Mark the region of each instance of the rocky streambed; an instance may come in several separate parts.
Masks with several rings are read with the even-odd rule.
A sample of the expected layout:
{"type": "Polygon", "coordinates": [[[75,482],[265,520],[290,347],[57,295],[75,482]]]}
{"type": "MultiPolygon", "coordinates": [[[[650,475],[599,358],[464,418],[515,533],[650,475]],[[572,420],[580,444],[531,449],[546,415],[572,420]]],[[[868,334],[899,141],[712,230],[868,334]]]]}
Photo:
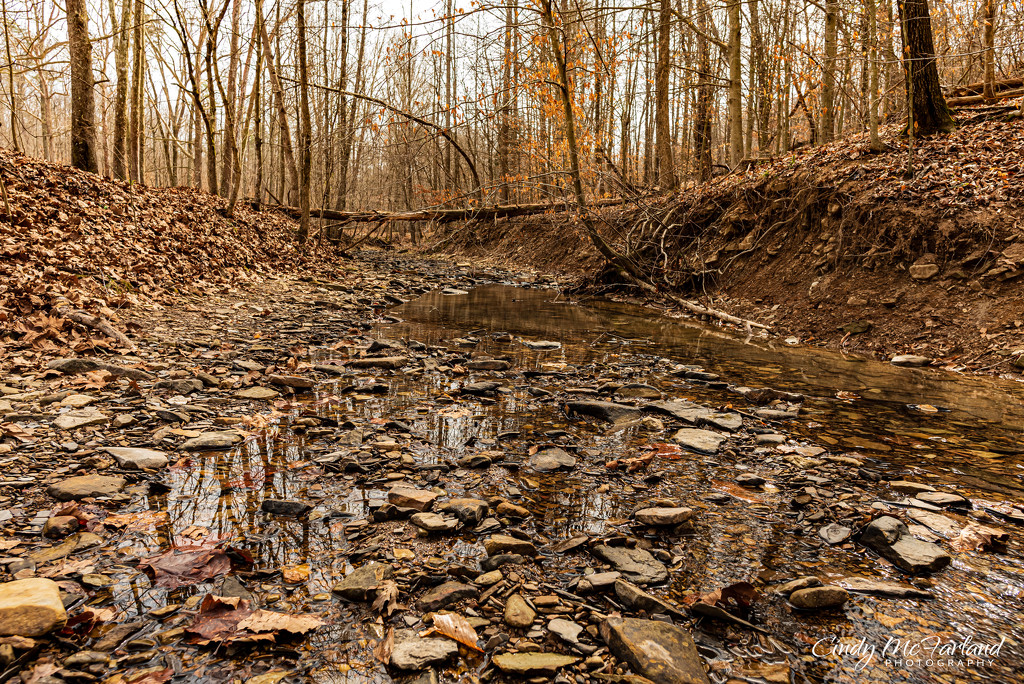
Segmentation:
{"type": "Polygon", "coordinates": [[[570,682],[1013,681],[1024,658],[1021,625],[1021,392],[1016,385],[849,358],[660,318],[644,310],[604,301],[570,303],[545,279],[438,262],[375,258],[352,264],[333,281],[271,281],[138,316],[136,354],[10,358],[0,381],[0,520],[6,581],[0,585],[0,680],[31,682],[149,682],[550,681],[570,682]]]}

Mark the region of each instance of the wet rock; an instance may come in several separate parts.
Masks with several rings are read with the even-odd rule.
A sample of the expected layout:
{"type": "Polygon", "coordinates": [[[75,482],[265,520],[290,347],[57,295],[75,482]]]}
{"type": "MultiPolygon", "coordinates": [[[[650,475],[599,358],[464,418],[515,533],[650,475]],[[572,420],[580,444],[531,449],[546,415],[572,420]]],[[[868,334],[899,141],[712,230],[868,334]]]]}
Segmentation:
{"type": "Polygon", "coordinates": [[[343,580],[332,588],[332,592],[353,601],[365,601],[370,599],[375,595],[377,586],[383,581],[393,578],[394,574],[393,568],[389,565],[371,561],[361,566],[345,576],[343,580]]]}
{"type": "Polygon", "coordinates": [[[141,448],[113,447],[104,447],[103,450],[113,456],[121,468],[134,470],[149,469],[158,469],[168,466],[168,457],[163,451],[141,448]]]}
{"type": "Polygon", "coordinates": [[[69,411],[58,416],[53,422],[54,427],[63,430],[74,430],[83,427],[94,425],[105,425],[110,420],[106,415],[93,408],[69,411]]]}
{"type": "Polygon", "coordinates": [[[79,358],[58,358],[47,363],[47,368],[66,374],[82,374],[97,370],[103,370],[117,377],[125,377],[136,380],[148,380],[153,378],[152,374],[140,369],[126,367],[93,359],[79,358]]]}
{"type": "Polygon", "coordinates": [[[555,653],[531,652],[529,653],[505,653],[494,656],[492,661],[503,673],[522,676],[539,675],[552,675],[560,669],[575,664],[580,658],[555,653]]]}
{"type": "Polygon", "coordinates": [[[919,540],[911,536],[906,525],[897,519],[889,516],[884,516],[871,521],[861,532],[858,540],[901,569],[912,574],[919,574],[935,572],[944,568],[950,564],[952,558],[935,544],[919,540]]]}
{"type": "Polygon", "coordinates": [[[819,529],[818,533],[821,538],[831,545],[835,545],[844,542],[851,536],[852,532],[851,528],[834,523],[832,523],[819,529]]]}
{"type": "Polygon", "coordinates": [[[79,520],[73,516],[55,516],[48,519],[43,527],[42,533],[44,537],[52,539],[60,539],[72,534],[78,530],[80,526],[79,520]]]}
{"type": "Polygon", "coordinates": [[[401,341],[386,339],[377,339],[370,343],[366,350],[368,353],[372,354],[380,352],[401,352],[405,349],[405,345],[401,341]]]}
{"type": "Polygon", "coordinates": [[[413,631],[403,631],[395,634],[395,641],[391,656],[390,664],[397,669],[406,671],[423,669],[427,666],[444,662],[458,654],[458,644],[450,639],[434,637],[420,637],[413,631]]]}
{"type": "Polygon", "coordinates": [[[43,635],[65,624],[67,616],[61,597],[58,585],[52,580],[40,578],[29,578],[0,584],[0,636],[34,637],[43,635]]]}
{"type": "Polygon", "coordinates": [[[908,509],[907,514],[908,518],[927,527],[931,530],[947,538],[953,538],[959,535],[961,527],[957,522],[952,519],[940,514],[928,511],[913,509],[908,509]]]}
{"type": "Polygon", "coordinates": [[[504,610],[503,621],[509,626],[518,629],[526,629],[532,625],[536,617],[536,613],[533,609],[520,594],[516,593],[511,595],[507,600],[504,610]]]}
{"type": "Polygon", "coordinates": [[[756,435],[755,440],[756,444],[764,446],[777,446],[785,443],[787,439],[786,435],[773,433],[763,433],[756,435]]]}
{"type": "Polygon", "coordinates": [[[51,485],[47,488],[47,493],[52,497],[60,501],[67,501],[92,497],[108,497],[119,493],[124,487],[126,483],[125,478],[96,475],[87,475],[69,478],[51,485]]]}
{"type": "Polygon", "coordinates": [[[471,383],[463,386],[461,390],[463,394],[479,396],[485,396],[492,395],[501,387],[500,383],[491,381],[483,381],[481,382],[471,383]]]}
{"type": "Polygon", "coordinates": [[[612,587],[617,580],[621,579],[621,573],[614,571],[595,573],[586,575],[579,580],[576,589],[576,593],[587,594],[597,592],[604,591],[612,587]]]}
{"type": "Polygon", "coordinates": [[[388,501],[394,505],[403,508],[409,508],[421,512],[429,510],[438,496],[436,493],[430,491],[422,490],[410,487],[399,486],[391,489],[388,493],[388,501]]]}
{"type": "Polygon", "coordinates": [[[511,369],[511,363],[505,360],[493,359],[481,359],[468,362],[465,366],[468,370],[475,371],[505,371],[511,369]]]}
{"type": "Polygon", "coordinates": [[[487,515],[489,511],[489,506],[487,502],[480,499],[470,498],[457,498],[447,502],[439,509],[443,512],[453,514],[466,526],[473,527],[480,523],[487,515]]]}
{"type": "Polygon", "coordinates": [[[227,449],[242,441],[242,437],[239,433],[231,431],[213,431],[203,433],[196,437],[188,439],[181,445],[181,449],[188,451],[201,451],[227,449]]]}
{"type": "Polygon", "coordinates": [[[496,534],[484,540],[484,546],[486,551],[489,556],[495,556],[501,554],[519,554],[525,556],[536,556],[536,547],[532,542],[501,534],[496,534]]]}
{"type": "Polygon", "coordinates": [[[708,454],[712,454],[717,453],[722,443],[726,440],[725,436],[718,433],[706,430],[691,428],[684,428],[679,430],[673,435],[672,440],[677,443],[686,448],[699,453],[708,454]]]}
{"type": "Polygon", "coordinates": [[[88,532],[79,532],[68,538],[63,542],[55,546],[31,552],[27,557],[30,562],[40,565],[64,558],[78,551],[94,547],[102,543],[102,538],[95,534],[88,532]]]}
{"type": "Polygon", "coordinates": [[[696,425],[699,421],[709,416],[713,413],[710,409],[685,401],[657,401],[647,404],[643,410],[669,416],[685,423],[696,425]]]}
{"type": "Polygon", "coordinates": [[[250,400],[269,400],[281,396],[280,393],[270,388],[261,386],[253,386],[241,389],[235,392],[234,396],[239,399],[250,400]]]}
{"type": "Polygon", "coordinates": [[[580,634],[584,631],[583,627],[570,620],[562,618],[557,618],[550,621],[547,625],[548,631],[556,635],[563,641],[569,644],[578,644],[580,634]]]}
{"type": "Polygon", "coordinates": [[[471,585],[450,581],[433,588],[426,593],[417,604],[424,611],[435,611],[465,599],[474,598],[479,595],[479,590],[471,585]]]}
{"type": "Polygon", "coordinates": [[[625,578],[641,585],[664,582],[668,577],[667,569],[664,564],[653,557],[648,551],[638,548],[615,547],[606,545],[596,545],[590,549],[596,557],[611,565],[614,569],[622,573],[625,578]]]}
{"type": "Polygon", "coordinates": [[[920,501],[944,508],[971,508],[971,502],[963,496],[956,494],[944,492],[923,492],[916,494],[915,498],[920,501]]]}
{"type": "Polygon", "coordinates": [[[541,340],[536,341],[526,340],[520,340],[521,343],[528,348],[536,350],[554,350],[561,349],[561,342],[541,340]]]}
{"type": "Polygon", "coordinates": [[[261,511],[275,515],[299,517],[307,514],[313,507],[309,504],[301,501],[278,499],[264,499],[261,504],[261,511]]]}
{"type": "Polygon", "coordinates": [[[542,472],[548,472],[560,469],[560,468],[569,469],[573,468],[576,464],[576,459],[562,449],[557,447],[550,447],[539,451],[530,457],[529,464],[533,469],[542,472]]]}
{"type": "Polygon", "coordinates": [[[499,515],[514,518],[527,518],[531,515],[528,509],[511,503],[506,501],[501,501],[496,508],[496,513],[499,515]]]}
{"type": "Polygon", "coordinates": [[[661,399],[662,395],[661,391],[650,385],[642,383],[632,383],[621,386],[613,392],[618,396],[627,398],[661,399]]]}
{"type": "Polygon", "coordinates": [[[892,582],[881,581],[860,577],[847,577],[840,581],[849,592],[893,598],[928,599],[935,598],[933,593],[910,586],[892,582]]]}
{"type": "Polygon", "coordinates": [[[446,517],[436,513],[428,512],[421,512],[412,515],[409,520],[412,525],[429,533],[442,533],[451,532],[457,530],[459,526],[458,519],[446,517]]]}
{"type": "Polygon", "coordinates": [[[601,635],[615,656],[626,663],[636,672],[657,684],[710,684],[704,669],[703,664],[690,634],[682,628],[669,623],[631,618],[608,617],[601,625],[601,635]]]}
{"type": "Polygon", "coordinates": [[[910,494],[915,494],[926,492],[932,492],[936,491],[934,487],[926,484],[919,483],[902,480],[895,480],[888,483],[890,487],[900,492],[910,494]]]}
{"type": "Polygon", "coordinates": [[[892,365],[908,367],[920,367],[929,365],[932,360],[928,357],[910,354],[893,356],[890,362],[892,365]]]}
{"type": "Polygon", "coordinates": [[[635,519],[642,524],[652,526],[675,526],[690,520],[693,516],[693,510],[685,507],[655,507],[638,510],[634,514],[635,519]]]}
{"type": "Polygon", "coordinates": [[[389,357],[373,357],[350,359],[345,363],[348,367],[356,369],[376,368],[385,369],[400,369],[409,363],[408,357],[402,356],[393,356],[389,357]]]}
{"type": "Polygon", "coordinates": [[[630,420],[638,420],[642,414],[639,408],[613,402],[593,400],[567,402],[566,407],[566,412],[592,417],[606,422],[615,423],[630,420]]]}
{"type": "Polygon", "coordinates": [[[762,487],[765,483],[764,478],[751,473],[743,473],[735,478],[735,482],[744,487],[754,489],[762,487]]]}
{"type": "Polygon", "coordinates": [[[819,578],[812,576],[804,576],[774,587],[774,592],[788,597],[791,594],[796,591],[808,588],[821,586],[822,582],[819,578]]]}
{"type": "Polygon", "coordinates": [[[699,420],[700,424],[708,425],[729,432],[735,432],[741,429],[743,424],[741,414],[730,412],[728,413],[712,413],[699,420]]]}
{"type": "Polygon", "coordinates": [[[826,585],[796,590],[790,595],[789,600],[796,607],[807,610],[835,608],[844,605],[849,598],[848,592],[840,586],[826,585]]]}
{"type": "Polygon", "coordinates": [[[314,381],[309,378],[299,376],[281,375],[274,374],[267,377],[267,381],[274,385],[286,387],[298,390],[311,390],[315,385],[314,381]]]}
{"type": "Polygon", "coordinates": [[[459,467],[476,469],[489,467],[493,463],[493,459],[489,456],[484,454],[472,454],[461,457],[457,463],[459,467]]]}
{"type": "Polygon", "coordinates": [[[614,591],[617,598],[626,606],[637,611],[645,611],[649,613],[661,613],[669,615],[682,615],[680,611],[670,604],[644,591],[635,585],[622,579],[617,579],[614,583],[614,591]]]}
{"type": "Polygon", "coordinates": [[[504,553],[500,553],[495,555],[485,558],[480,561],[481,570],[485,572],[491,572],[505,565],[516,565],[525,563],[528,559],[524,556],[520,554],[504,553]]]}

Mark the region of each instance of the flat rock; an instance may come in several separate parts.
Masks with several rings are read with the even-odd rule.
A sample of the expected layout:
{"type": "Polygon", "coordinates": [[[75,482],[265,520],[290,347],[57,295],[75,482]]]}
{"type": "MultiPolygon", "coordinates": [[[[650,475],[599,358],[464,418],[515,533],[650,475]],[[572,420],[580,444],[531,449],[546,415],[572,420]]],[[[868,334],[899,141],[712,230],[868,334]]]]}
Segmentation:
{"type": "Polygon", "coordinates": [[[592,417],[606,422],[615,423],[630,420],[639,419],[642,415],[640,408],[613,402],[595,400],[569,401],[566,405],[567,412],[592,417]]]}
{"type": "Polygon", "coordinates": [[[864,527],[859,536],[859,541],[875,551],[901,569],[911,574],[924,574],[938,571],[949,565],[952,559],[948,554],[935,544],[917,539],[910,535],[907,526],[899,520],[890,516],[883,516],[872,521],[864,527]]]}
{"type": "Polygon", "coordinates": [[[125,377],[137,380],[148,380],[153,378],[152,374],[143,370],[86,358],[60,358],[47,362],[47,368],[66,374],[82,374],[97,370],[103,370],[117,377],[125,377]]]}
{"type": "Polygon", "coordinates": [[[60,401],[60,406],[65,408],[78,409],[84,408],[97,402],[98,398],[94,396],[74,394],[66,397],[60,401]]]}
{"type": "Polygon", "coordinates": [[[662,392],[656,388],[648,384],[642,383],[631,383],[622,386],[615,390],[614,394],[621,397],[628,398],[662,399],[662,392]]]}
{"type": "Polygon", "coordinates": [[[506,625],[518,629],[525,629],[531,627],[536,617],[536,613],[533,609],[520,594],[516,593],[509,596],[506,602],[503,615],[503,619],[506,625]]]}
{"type": "Polygon", "coordinates": [[[412,515],[409,520],[411,524],[418,528],[430,533],[442,533],[451,532],[457,530],[459,526],[459,521],[455,518],[443,516],[437,513],[429,512],[420,512],[412,515]]]}
{"type": "Polygon", "coordinates": [[[64,559],[78,551],[94,547],[102,543],[103,539],[94,533],[86,532],[78,532],[61,543],[51,547],[39,549],[30,553],[26,557],[35,564],[40,565],[51,562],[55,560],[64,559]]]}
{"type": "Polygon", "coordinates": [[[498,359],[480,359],[471,361],[465,364],[466,370],[477,371],[505,371],[511,369],[511,363],[507,361],[498,359]]]}
{"type": "Polygon", "coordinates": [[[918,589],[914,587],[893,582],[879,581],[861,577],[848,577],[839,581],[850,592],[893,598],[929,599],[934,598],[934,593],[918,589]]]}
{"type": "Polygon", "coordinates": [[[895,480],[888,483],[890,487],[900,492],[910,494],[915,494],[926,492],[932,492],[936,491],[935,488],[929,485],[925,484],[902,480],[895,480]]]}
{"type": "Polygon", "coordinates": [[[501,383],[490,381],[482,381],[464,385],[461,389],[461,393],[477,396],[483,396],[492,395],[501,387],[501,383]]]}
{"type": "Polygon", "coordinates": [[[703,665],[690,633],[681,627],[669,623],[631,618],[607,617],[601,626],[601,634],[613,654],[620,660],[629,664],[632,670],[657,684],[710,684],[703,665]]]}
{"type": "Polygon", "coordinates": [[[561,348],[562,344],[556,341],[538,340],[519,340],[523,345],[531,349],[538,350],[556,350],[561,348]]]}
{"type": "Polygon", "coordinates": [[[443,512],[453,514],[464,524],[470,527],[473,527],[480,523],[489,513],[489,506],[487,502],[481,499],[469,498],[456,498],[444,503],[440,509],[443,512]]]}
{"type": "Polygon", "coordinates": [[[644,549],[620,547],[604,545],[595,545],[590,551],[598,558],[608,563],[616,570],[622,573],[625,578],[641,585],[664,582],[668,577],[667,567],[644,549]]]}
{"type": "Polygon", "coordinates": [[[38,637],[66,624],[67,617],[58,586],[53,580],[41,578],[28,578],[0,584],[0,636],[38,637]]]}
{"type": "Polygon", "coordinates": [[[484,540],[484,546],[486,551],[489,556],[493,556],[501,554],[520,554],[526,556],[536,556],[536,547],[532,542],[507,535],[500,534],[496,534],[484,540]]]}
{"type": "Polygon", "coordinates": [[[829,544],[833,545],[841,543],[847,540],[851,536],[852,532],[851,528],[834,523],[821,527],[818,531],[819,536],[829,544]]]}
{"type": "Polygon", "coordinates": [[[388,501],[394,505],[403,508],[410,508],[420,512],[429,510],[438,496],[436,493],[430,491],[418,489],[410,487],[399,486],[391,489],[388,493],[388,501]]]}
{"type": "Polygon", "coordinates": [[[773,591],[778,594],[788,596],[796,591],[807,588],[821,586],[822,582],[819,578],[812,576],[804,576],[774,587],[773,591]]]}
{"type": "Polygon", "coordinates": [[[556,618],[548,622],[547,627],[548,631],[556,635],[563,641],[569,644],[577,644],[579,641],[579,635],[585,630],[582,626],[570,620],[563,618],[556,618]]]}
{"type": "Polygon", "coordinates": [[[87,408],[79,410],[71,410],[56,417],[53,421],[54,427],[63,430],[72,430],[93,425],[102,425],[107,424],[109,420],[108,416],[93,408],[87,408]]]}
{"type": "Polygon", "coordinates": [[[652,526],[672,526],[680,524],[689,520],[693,517],[693,510],[685,507],[654,507],[639,510],[634,513],[635,519],[642,524],[652,526]]]}
{"type": "Polygon", "coordinates": [[[539,451],[532,455],[529,460],[529,465],[535,470],[542,472],[548,472],[560,469],[572,469],[576,464],[576,459],[561,448],[555,447],[550,447],[539,451]]]}
{"type": "Polygon", "coordinates": [[[681,611],[670,604],[644,591],[635,585],[622,579],[616,579],[613,586],[617,598],[625,605],[634,610],[650,613],[660,613],[671,615],[682,616],[681,611]]]}
{"type": "Polygon", "coordinates": [[[376,594],[376,588],[382,581],[390,579],[394,576],[393,568],[389,565],[371,561],[354,570],[344,577],[342,581],[333,587],[332,592],[354,601],[363,601],[368,600],[376,594]]]}
{"type": "Polygon", "coordinates": [[[431,665],[444,662],[458,654],[458,644],[451,639],[436,637],[420,637],[414,632],[404,632],[397,634],[391,656],[390,664],[397,669],[409,671],[419,670],[431,665]]]}
{"type": "Polygon", "coordinates": [[[730,432],[735,432],[741,429],[743,425],[742,417],[739,413],[729,412],[722,413],[714,412],[698,420],[700,424],[706,425],[730,432]]]}
{"type": "Polygon", "coordinates": [[[479,590],[474,586],[453,581],[449,581],[433,588],[422,597],[418,603],[419,608],[427,612],[435,611],[462,600],[479,596],[479,590]]]}
{"type": "Polygon", "coordinates": [[[560,669],[574,664],[580,660],[576,657],[554,653],[536,652],[526,653],[505,653],[494,656],[492,661],[503,673],[523,676],[536,675],[552,675],[560,669]]]}
{"type": "Polygon", "coordinates": [[[958,536],[961,530],[961,526],[954,520],[941,514],[929,511],[917,509],[908,509],[906,512],[908,518],[927,527],[942,536],[948,538],[954,538],[958,536]]]}
{"type": "Polygon", "coordinates": [[[960,495],[952,493],[935,491],[937,492],[922,492],[915,495],[916,499],[932,505],[947,508],[971,508],[971,502],[966,498],[960,495]]]}
{"type": "Polygon", "coordinates": [[[196,437],[188,439],[181,445],[181,449],[188,451],[201,451],[227,449],[242,441],[242,437],[239,433],[231,431],[213,431],[203,433],[196,437]]]}
{"type": "Polygon", "coordinates": [[[150,449],[125,447],[103,447],[102,449],[114,457],[119,466],[125,469],[159,469],[167,466],[169,459],[164,452],[150,449]]]}
{"type": "Polygon", "coordinates": [[[668,416],[689,424],[695,425],[701,420],[713,414],[713,412],[709,409],[687,401],[654,401],[644,406],[644,411],[668,416]]]}
{"type": "Polygon", "coordinates": [[[839,607],[846,603],[849,598],[849,593],[843,588],[832,584],[795,590],[789,597],[790,603],[799,608],[807,610],[824,609],[839,607]]]}
{"type": "Polygon", "coordinates": [[[672,440],[677,443],[686,448],[699,453],[709,454],[713,454],[717,452],[722,442],[726,441],[726,437],[718,433],[706,430],[691,428],[684,428],[679,430],[673,435],[672,440]]]}
{"type": "Polygon", "coordinates": [[[389,357],[373,357],[349,359],[346,363],[348,367],[359,369],[370,368],[393,369],[399,369],[405,366],[409,362],[409,358],[404,356],[391,356],[389,357]]]}
{"type": "Polygon", "coordinates": [[[267,381],[274,385],[286,387],[301,390],[308,390],[313,388],[315,383],[312,379],[300,376],[282,375],[274,374],[267,377],[267,381]]]}
{"type": "Polygon", "coordinates": [[[60,501],[67,501],[92,497],[108,497],[119,493],[124,487],[126,483],[125,478],[97,475],[87,475],[69,478],[50,485],[47,489],[47,493],[52,497],[60,501]]]}
{"type": "Polygon", "coordinates": [[[302,501],[282,499],[264,499],[261,504],[261,511],[275,515],[299,517],[304,516],[312,510],[313,506],[302,501]]]}
{"type": "Polygon", "coordinates": [[[236,398],[248,400],[269,400],[281,396],[280,393],[270,388],[261,386],[252,386],[238,390],[233,394],[236,398]]]}

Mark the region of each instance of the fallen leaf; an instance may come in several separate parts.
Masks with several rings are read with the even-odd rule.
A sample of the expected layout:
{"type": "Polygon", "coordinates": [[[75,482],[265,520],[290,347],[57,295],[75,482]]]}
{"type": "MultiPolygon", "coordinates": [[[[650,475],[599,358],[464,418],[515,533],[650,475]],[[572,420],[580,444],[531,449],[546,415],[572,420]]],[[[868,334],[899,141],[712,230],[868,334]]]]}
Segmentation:
{"type": "Polygon", "coordinates": [[[970,522],[966,525],[957,538],[953,539],[950,543],[953,549],[960,552],[978,550],[996,550],[1004,548],[1008,539],[1008,535],[1004,530],[974,522],[970,522]]]}
{"type": "Polygon", "coordinates": [[[464,616],[454,613],[446,613],[444,614],[435,614],[431,629],[425,631],[421,636],[426,636],[432,633],[440,634],[466,646],[471,649],[480,652],[484,652],[477,645],[478,638],[473,627],[464,616]]]}
{"type": "Polygon", "coordinates": [[[373,652],[375,659],[382,663],[387,664],[390,662],[394,644],[394,628],[391,626],[383,639],[374,647],[373,652]]]}
{"type": "Polygon", "coordinates": [[[399,596],[399,589],[396,583],[391,580],[386,580],[377,585],[376,590],[376,597],[371,607],[375,611],[385,614],[389,616],[397,609],[398,605],[397,600],[399,596]]]}
{"type": "Polygon", "coordinates": [[[263,633],[284,631],[294,634],[302,634],[315,629],[325,624],[321,619],[311,615],[299,614],[293,615],[259,609],[237,624],[238,629],[243,629],[255,633],[263,633]]]}

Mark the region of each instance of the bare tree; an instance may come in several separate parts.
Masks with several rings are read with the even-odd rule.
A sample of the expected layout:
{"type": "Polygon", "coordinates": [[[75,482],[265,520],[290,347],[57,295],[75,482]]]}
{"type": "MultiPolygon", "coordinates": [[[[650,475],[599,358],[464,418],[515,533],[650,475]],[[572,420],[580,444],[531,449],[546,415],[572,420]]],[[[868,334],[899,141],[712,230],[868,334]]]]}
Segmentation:
{"type": "Polygon", "coordinates": [[[92,71],[92,46],[89,35],[87,14],[84,0],[67,0],[68,40],[71,65],[71,164],[77,168],[91,172],[97,172],[94,94],[94,81],[92,71]]]}

